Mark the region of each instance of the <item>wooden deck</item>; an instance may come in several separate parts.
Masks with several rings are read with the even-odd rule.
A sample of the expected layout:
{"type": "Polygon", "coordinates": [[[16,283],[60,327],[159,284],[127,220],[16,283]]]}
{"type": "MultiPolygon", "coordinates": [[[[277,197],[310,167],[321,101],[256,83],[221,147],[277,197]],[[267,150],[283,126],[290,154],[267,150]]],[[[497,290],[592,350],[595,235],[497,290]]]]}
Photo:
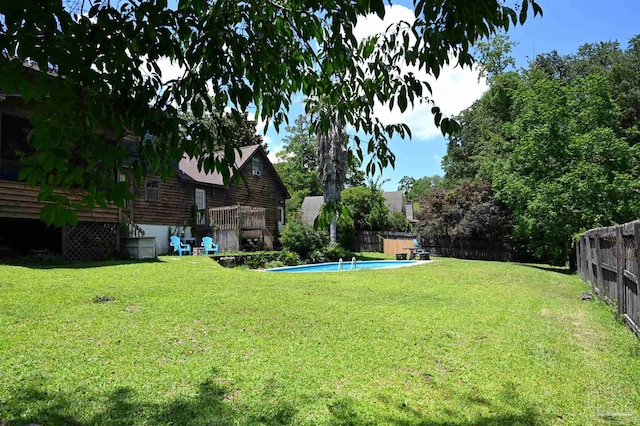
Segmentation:
{"type": "Polygon", "coordinates": [[[210,224],[214,230],[231,230],[235,231],[242,230],[259,230],[266,229],[266,208],[235,205],[209,209],[210,224]]]}

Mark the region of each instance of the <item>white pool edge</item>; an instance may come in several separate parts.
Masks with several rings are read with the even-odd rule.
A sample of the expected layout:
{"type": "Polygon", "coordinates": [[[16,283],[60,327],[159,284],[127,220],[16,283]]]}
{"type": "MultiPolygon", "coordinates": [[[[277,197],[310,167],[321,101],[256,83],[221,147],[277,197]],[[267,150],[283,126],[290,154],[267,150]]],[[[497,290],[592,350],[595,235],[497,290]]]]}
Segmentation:
{"type": "MultiPolygon", "coordinates": [[[[326,273],[347,272],[384,269],[392,269],[415,266],[430,263],[434,260],[412,260],[411,263],[407,263],[391,265],[391,263],[397,262],[397,260],[378,260],[376,261],[366,261],[356,262],[356,269],[351,269],[351,262],[343,262],[344,266],[342,270],[332,270],[324,271],[320,270],[316,271],[311,270],[301,273],[326,273]],[[363,263],[366,262],[389,262],[390,266],[379,268],[357,268],[357,263],[363,263]]],[[[294,266],[288,266],[258,270],[261,272],[289,272],[293,269],[303,269],[306,267],[311,267],[315,265],[338,265],[340,262],[323,262],[325,263],[298,265],[294,266]]]]}

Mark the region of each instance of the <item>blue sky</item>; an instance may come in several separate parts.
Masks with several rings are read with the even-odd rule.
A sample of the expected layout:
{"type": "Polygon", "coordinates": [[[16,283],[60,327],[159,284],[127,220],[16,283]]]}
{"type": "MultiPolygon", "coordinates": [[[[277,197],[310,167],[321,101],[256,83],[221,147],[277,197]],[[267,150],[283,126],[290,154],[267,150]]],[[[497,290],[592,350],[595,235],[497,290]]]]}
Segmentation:
{"type": "MultiPolygon", "coordinates": [[[[613,40],[619,40],[621,47],[626,48],[629,39],[640,32],[640,0],[611,0],[604,2],[600,0],[537,0],[544,12],[544,16],[532,19],[532,14],[524,26],[513,28],[507,33],[512,41],[519,43],[512,52],[519,67],[524,67],[535,55],[556,50],[561,54],[574,53],[581,44],[613,40]]],[[[412,140],[402,140],[398,138],[391,141],[390,148],[396,155],[396,169],[386,168],[379,182],[389,179],[383,186],[385,190],[397,190],[398,181],[404,176],[418,178],[442,173],[441,160],[446,151],[446,140],[437,134],[433,128],[423,124],[433,122],[431,115],[423,107],[403,117],[414,129],[414,136],[412,140]]],[[[443,74],[443,78],[435,84],[435,102],[452,115],[471,105],[486,89],[486,83],[478,81],[477,74],[468,71],[453,70],[443,74]]],[[[271,153],[275,153],[281,146],[281,140],[286,133],[282,128],[279,134],[272,128],[266,134],[271,153]]],[[[291,111],[289,117],[291,124],[302,111],[299,102],[291,111]]],[[[397,113],[394,118],[401,117],[397,113]]]]}

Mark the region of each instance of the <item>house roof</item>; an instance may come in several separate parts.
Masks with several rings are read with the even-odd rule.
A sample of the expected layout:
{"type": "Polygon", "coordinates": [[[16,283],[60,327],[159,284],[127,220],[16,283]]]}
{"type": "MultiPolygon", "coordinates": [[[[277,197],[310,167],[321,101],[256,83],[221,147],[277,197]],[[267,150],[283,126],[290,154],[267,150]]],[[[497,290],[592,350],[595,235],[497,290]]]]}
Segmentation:
{"type": "Polygon", "coordinates": [[[393,191],[389,192],[383,192],[382,194],[385,200],[385,202],[388,208],[390,213],[396,212],[396,211],[400,212],[405,213],[405,202],[404,195],[402,191],[393,191]]]}
{"type": "MultiPolygon", "coordinates": [[[[320,211],[321,208],[324,202],[323,196],[309,196],[304,198],[301,207],[300,213],[302,221],[308,224],[313,224],[320,211]]],[[[382,192],[382,194],[390,213],[398,211],[406,215],[404,195],[402,191],[382,192]]]]}
{"type": "MultiPolygon", "coordinates": [[[[195,158],[188,158],[187,156],[183,156],[179,163],[179,169],[182,177],[195,182],[220,186],[224,186],[224,180],[222,174],[216,171],[209,173],[204,172],[199,170],[198,165],[198,160],[195,158]]],[[[236,151],[234,162],[234,167],[239,170],[244,164],[246,164],[256,151],[260,149],[260,145],[250,145],[252,146],[241,147],[239,155],[236,151]]],[[[215,153],[219,155],[223,153],[215,153]]]]}
{"type": "Polygon", "coordinates": [[[305,197],[302,203],[300,211],[301,220],[306,223],[312,225],[320,212],[321,208],[324,203],[324,196],[309,196],[305,197]]]}
{"type": "MultiPolygon", "coordinates": [[[[178,167],[178,175],[183,179],[197,183],[219,186],[225,186],[223,175],[217,171],[208,173],[198,170],[198,159],[185,156],[180,160],[178,167]]],[[[287,190],[274,167],[269,160],[264,150],[260,144],[256,144],[239,148],[240,153],[236,152],[234,163],[235,170],[239,170],[250,161],[252,157],[258,153],[262,153],[263,161],[271,168],[278,183],[282,188],[288,199],[290,196],[287,190]]],[[[216,154],[224,154],[221,152],[216,154]]]]}

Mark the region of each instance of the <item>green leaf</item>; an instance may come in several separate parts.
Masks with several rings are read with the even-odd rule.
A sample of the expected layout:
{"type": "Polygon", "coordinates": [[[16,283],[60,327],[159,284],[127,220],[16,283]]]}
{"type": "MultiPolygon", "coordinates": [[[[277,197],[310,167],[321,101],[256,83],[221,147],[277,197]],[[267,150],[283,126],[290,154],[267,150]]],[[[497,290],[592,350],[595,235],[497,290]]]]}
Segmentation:
{"type": "Polygon", "coordinates": [[[405,87],[403,86],[400,91],[398,95],[397,103],[399,107],[401,112],[404,112],[407,108],[407,96],[405,87]]]}
{"type": "Polygon", "coordinates": [[[523,0],[522,5],[520,12],[519,18],[521,26],[523,24],[524,24],[527,18],[528,8],[528,0],[523,0]]]}

